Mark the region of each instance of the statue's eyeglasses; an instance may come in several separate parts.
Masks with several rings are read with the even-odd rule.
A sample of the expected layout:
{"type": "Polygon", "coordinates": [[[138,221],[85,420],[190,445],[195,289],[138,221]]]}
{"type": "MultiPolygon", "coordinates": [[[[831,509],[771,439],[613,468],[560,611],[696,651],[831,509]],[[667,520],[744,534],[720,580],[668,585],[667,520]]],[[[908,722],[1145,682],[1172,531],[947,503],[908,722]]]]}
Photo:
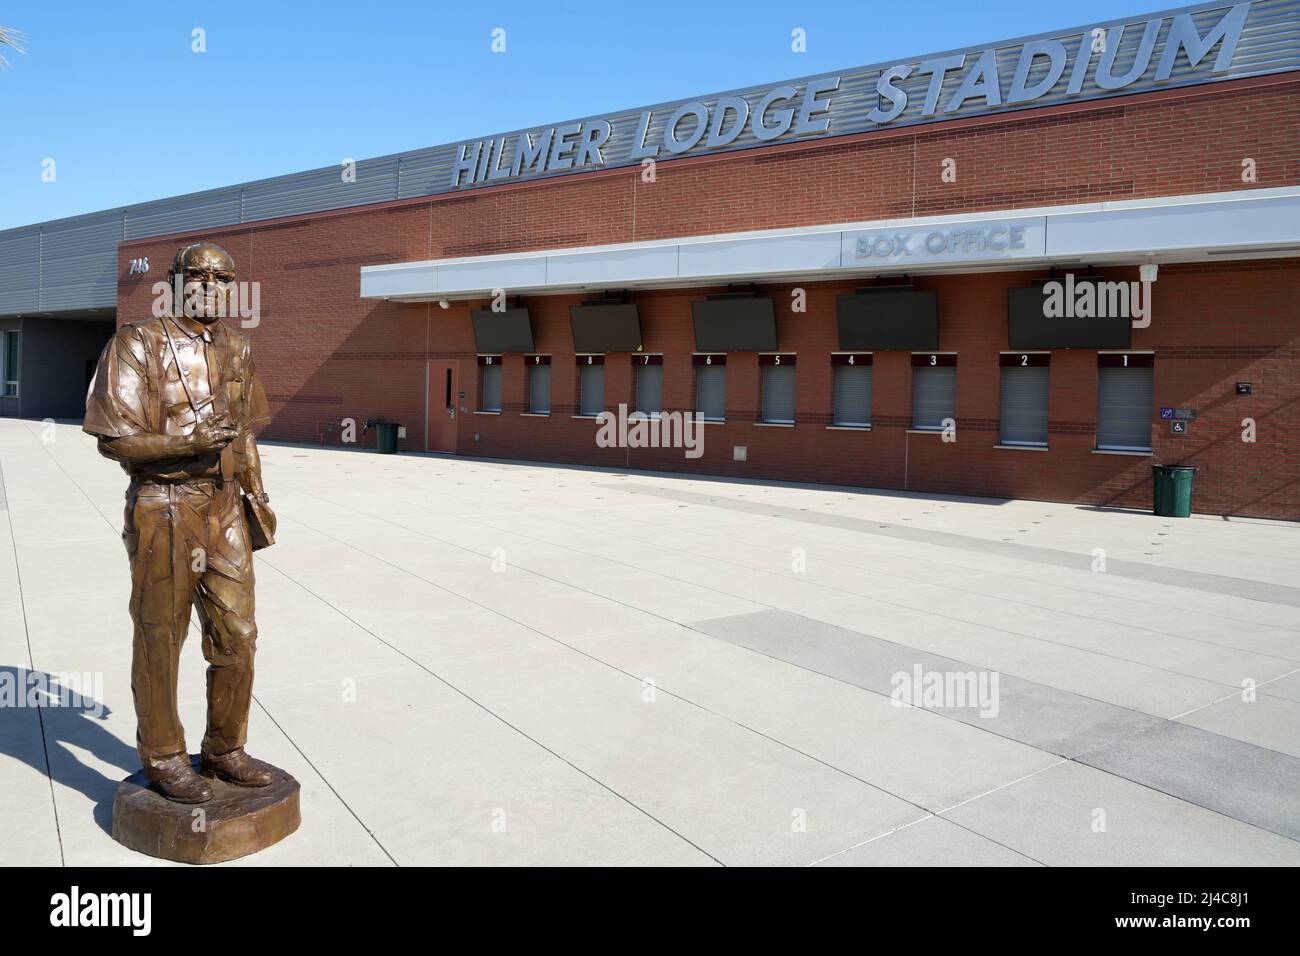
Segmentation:
{"type": "Polygon", "coordinates": [[[232,271],[218,270],[207,270],[199,268],[186,268],[185,273],[185,279],[190,282],[210,283],[214,282],[226,284],[234,282],[236,276],[232,271]]]}

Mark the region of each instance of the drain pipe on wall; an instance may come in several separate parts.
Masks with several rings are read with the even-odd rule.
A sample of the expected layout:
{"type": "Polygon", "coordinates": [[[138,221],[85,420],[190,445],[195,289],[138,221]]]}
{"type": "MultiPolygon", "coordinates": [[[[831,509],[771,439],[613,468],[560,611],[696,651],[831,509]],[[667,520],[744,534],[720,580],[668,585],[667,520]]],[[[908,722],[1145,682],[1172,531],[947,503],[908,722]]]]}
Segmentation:
{"type": "Polygon", "coordinates": [[[424,450],[426,454],[430,451],[429,430],[430,408],[430,396],[429,375],[431,319],[432,302],[426,302],[426,337],[424,367],[424,383],[425,387],[424,406],[424,450]]]}
{"type": "Polygon", "coordinates": [[[904,478],[903,489],[908,491],[908,482],[909,474],[908,469],[909,461],[910,439],[910,430],[905,430],[905,457],[904,478]]]}

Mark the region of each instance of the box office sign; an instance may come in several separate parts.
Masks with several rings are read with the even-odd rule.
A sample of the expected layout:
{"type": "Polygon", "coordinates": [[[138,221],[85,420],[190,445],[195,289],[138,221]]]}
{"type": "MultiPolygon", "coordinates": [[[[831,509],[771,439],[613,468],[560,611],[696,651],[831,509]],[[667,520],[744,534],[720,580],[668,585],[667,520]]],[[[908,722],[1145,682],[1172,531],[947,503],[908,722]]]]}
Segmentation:
{"type": "Polygon", "coordinates": [[[921,229],[909,227],[845,232],[843,236],[843,261],[870,265],[875,264],[898,266],[1043,257],[1045,253],[1046,231],[1045,219],[1040,217],[1014,220],[984,220],[961,223],[949,223],[921,229]]]}
{"type": "Polygon", "coordinates": [[[991,45],[909,59],[506,134],[444,147],[435,162],[446,170],[441,189],[453,189],[776,144],[1136,93],[1300,68],[1300,43],[1295,0],[1254,0],[1250,2],[1204,4],[1138,18],[1112,21],[991,45]]]}

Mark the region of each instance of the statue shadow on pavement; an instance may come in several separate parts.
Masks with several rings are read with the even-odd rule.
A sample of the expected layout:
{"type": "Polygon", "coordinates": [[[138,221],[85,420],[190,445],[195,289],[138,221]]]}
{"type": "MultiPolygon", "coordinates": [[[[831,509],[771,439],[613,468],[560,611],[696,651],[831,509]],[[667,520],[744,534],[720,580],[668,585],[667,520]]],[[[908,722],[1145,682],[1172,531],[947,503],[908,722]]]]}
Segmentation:
{"type": "MultiPolygon", "coordinates": [[[[82,793],[94,803],[94,821],[107,833],[111,833],[114,798],[122,777],[138,769],[140,762],[135,748],[114,735],[106,725],[112,712],[106,704],[76,688],[56,683],[57,675],[13,665],[0,665],[0,753],[27,765],[56,783],[82,793]],[[87,752],[99,760],[122,771],[111,778],[83,762],[79,752],[87,752]]],[[[10,789],[11,783],[0,783],[10,789]]]]}

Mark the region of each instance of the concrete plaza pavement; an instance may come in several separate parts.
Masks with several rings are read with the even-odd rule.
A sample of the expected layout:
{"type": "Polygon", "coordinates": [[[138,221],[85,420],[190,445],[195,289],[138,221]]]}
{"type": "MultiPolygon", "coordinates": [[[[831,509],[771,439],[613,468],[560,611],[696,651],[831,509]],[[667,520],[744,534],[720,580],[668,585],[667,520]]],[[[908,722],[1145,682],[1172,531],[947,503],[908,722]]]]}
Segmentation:
{"type": "MultiPolygon", "coordinates": [[[[303,828],[279,845],[232,865],[328,864],[973,865],[1300,865],[1300,527],[1282,522],[1165,518],[1062,504],[932,496],[429,456],[265,444],[264,476],[280,521],[279,543],[257,556],[259,643],[249,751],[289,770],[302,784],[303,828]],[[906,679],[970,675],[991,697],[892,700],[906,679]]],[[[166,865],[120,848],[106,832],[116,782],[137,768],[129,677],[128,572],[120,537],[125,477],[75,425],[0,419],[0,676],[97,674],[97,703],[0,707],[0,864],[166,865]]],[[[196,629],[183,654],[181,703],[192,749],[203,732],[204,668],[196,629]]]]}

